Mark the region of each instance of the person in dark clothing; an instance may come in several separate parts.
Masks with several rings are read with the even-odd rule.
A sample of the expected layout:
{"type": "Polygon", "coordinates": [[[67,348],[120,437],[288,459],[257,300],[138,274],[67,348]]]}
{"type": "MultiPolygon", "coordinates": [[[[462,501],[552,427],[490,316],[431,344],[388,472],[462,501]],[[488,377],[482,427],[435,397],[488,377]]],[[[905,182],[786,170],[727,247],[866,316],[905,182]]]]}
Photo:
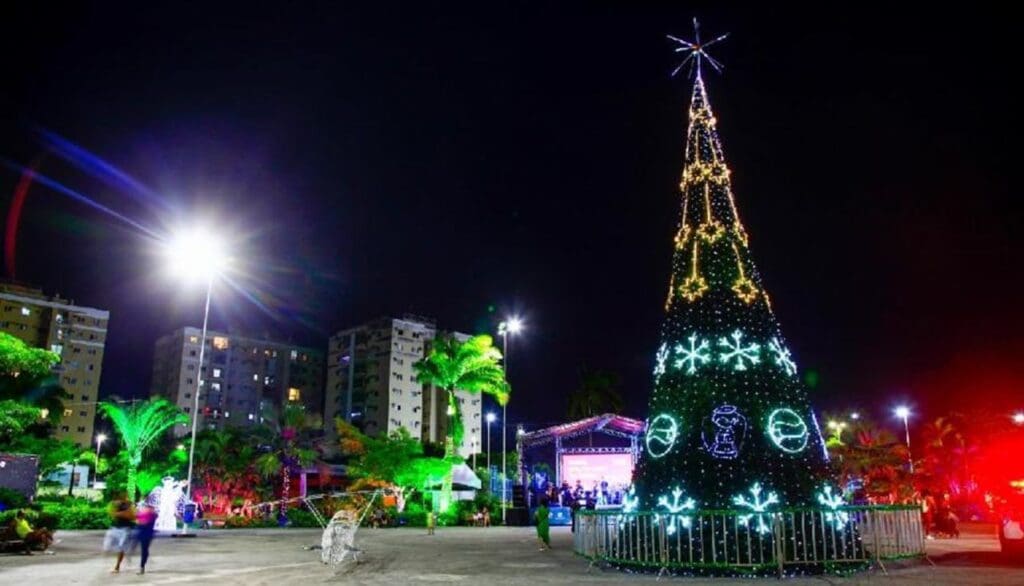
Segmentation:
{"type": "Polygon", "coordinates": [[[155,523],[157,516],[156,510],[148,504],[144,504],[136,513],[136,523],[133,543],[138,544],[141,550],[140,565],[139,575],[145,574],[146,565],[149,558],[150,546],[154,536],[155,530],[155,523]]]}

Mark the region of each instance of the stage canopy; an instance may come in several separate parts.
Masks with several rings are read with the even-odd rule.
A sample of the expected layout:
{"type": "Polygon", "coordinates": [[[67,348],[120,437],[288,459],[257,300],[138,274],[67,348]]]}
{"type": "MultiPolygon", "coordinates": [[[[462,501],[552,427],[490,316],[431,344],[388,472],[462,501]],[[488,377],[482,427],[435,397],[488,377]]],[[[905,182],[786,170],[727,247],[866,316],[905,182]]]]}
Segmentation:
{"type": "Polygon", "coordinates": [[[524,448],[530,448],[565,439],[579,436],[590,433],[602,433],[608,435],[632,440],[643,433],[645,424],[641,421],[615,414],[604,414],[573,422],[555,426],[523,434],[518,439],[519,444],[524,448]]]}

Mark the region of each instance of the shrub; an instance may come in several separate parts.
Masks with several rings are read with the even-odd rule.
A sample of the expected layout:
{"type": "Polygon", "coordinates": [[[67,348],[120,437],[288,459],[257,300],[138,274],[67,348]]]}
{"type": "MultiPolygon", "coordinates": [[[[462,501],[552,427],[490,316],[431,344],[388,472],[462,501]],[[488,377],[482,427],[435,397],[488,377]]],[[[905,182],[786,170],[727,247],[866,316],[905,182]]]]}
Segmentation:
{"type": "Polygon", "coordinates": [[[229,529],[236,528],[266,528],[277,527],[276,517],[265,519],[261,517],[248,517],[236,515],[228,517],[224,520],[224,527],[229,529]]]}
{"type": "Polygon", "coordinates": [[[286,513],[291,527],[302,528],[319,528],[320,524],[316,519],[311,512],[301,509],[291,509],[286,513]]]}
{"type": "Polygon", "coordinates": [[[109,527],[110,519],[107,509],[103,506],[85,502],[77,502],[73,501],[68,503],[52,503],[48,502],[42,503],[41,521],[46,520],[52,522],[53,526],[49,526],[50,529],[77,530],[94,529],[103,529],[109,527]]]}
{"type": "Polygon", "coordinates": [[[28,499],[21,493],[5,487],[0,487],[0,510],[22,508],[28,506],[28,499]]]}

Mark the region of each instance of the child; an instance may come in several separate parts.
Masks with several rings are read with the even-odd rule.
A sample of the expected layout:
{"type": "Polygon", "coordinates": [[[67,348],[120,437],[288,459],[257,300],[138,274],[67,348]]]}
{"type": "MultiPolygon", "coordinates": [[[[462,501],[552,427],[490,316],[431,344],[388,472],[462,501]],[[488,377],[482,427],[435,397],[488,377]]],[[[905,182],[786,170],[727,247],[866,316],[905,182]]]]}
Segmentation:
{"type": "Polygon", "coordinates": [[[537,525],[536,526],[537,535],[540,542],[540,551],[550,550],[549,521],[549,510],[547,505],[548,501],[547,497],[542,497],[539,506],[536,510],[535,515],[537,525]]]}
{"type": "Polygon", "coordinates": [[[427,530],[427,535],[435,535],[435,527],[437,519],[435,511],[428,511],[426,516],[427,530]]]}

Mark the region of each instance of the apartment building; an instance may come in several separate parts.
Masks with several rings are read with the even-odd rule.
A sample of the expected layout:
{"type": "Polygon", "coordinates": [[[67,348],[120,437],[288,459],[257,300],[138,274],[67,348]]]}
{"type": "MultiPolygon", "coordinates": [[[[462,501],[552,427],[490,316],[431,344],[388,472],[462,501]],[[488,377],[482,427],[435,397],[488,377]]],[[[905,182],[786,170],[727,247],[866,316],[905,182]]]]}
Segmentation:
{"type": "MultiPolygon", "coordinates": [[[[328,436],[333,437],[334,429],[328,422],[335,417],[345,419],[369,435],[389,434],[403,427],[423,442],[443,442],[447,431],[447,402],[443,392],[417,382],[413,364],[425,356],[438,332],[435,322],[427,318],[407,315],[400,318],[380,318],[367,323],[340,331],[330,338],[327,356],[327,384],[325,394],[325,410],[328,436]]],[[[481,451],[481,423],[482,401],[481,396],[457,391],[464,431],[463,444],[456,449],[463,458],[481,451]]],[[[456,333],[463,340],[469,336],[456,333]]]]}
{"type": "MultiPolygon", "coordinates": [[[[193,412],[201,369],[204,388],[199,397],[199,429],[256,425],[267,412],[277,412],[286,404],[301,404],[308,412],[322,416],[324,412],[324,358],[321,350],[262,338],[212,331],[208,331],[202,365],[199,364],[201,329],[193,327],[185,327],[158,339],[155,346],[151,391],[172,401],[189,414],[193,412]]],[[[175,427],[175,434],[180,436],[190,432],[189,424],[175,427]]]]}
{"type": "Polygon", "coordinates": [[[56,431],[56,437],[72,441],[81,447],[91,446],[93,442],[94,425],[109,317],[109,311],[76,305],[71,301],[56,296],[48,297],[38,289],[7,283],[0,283],[0,330],[19,338],[29,345],[50,350],[59,355],[61,359],[54,369],[60,386],[72,396],[65,400],[65,409],[56,431]]]}

